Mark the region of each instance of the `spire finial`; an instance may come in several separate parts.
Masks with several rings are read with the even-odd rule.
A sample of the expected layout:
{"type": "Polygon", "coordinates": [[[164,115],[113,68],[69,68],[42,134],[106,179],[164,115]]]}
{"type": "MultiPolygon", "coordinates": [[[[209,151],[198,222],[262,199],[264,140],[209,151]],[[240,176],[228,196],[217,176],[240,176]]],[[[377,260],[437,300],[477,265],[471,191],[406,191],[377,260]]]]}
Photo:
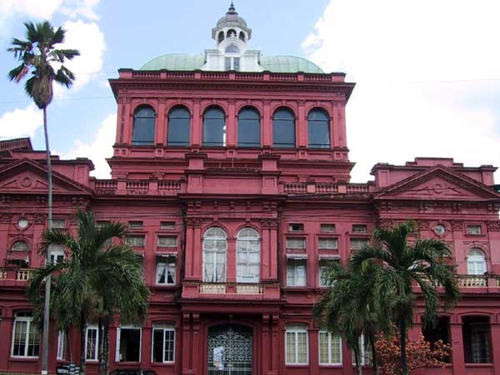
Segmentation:
{"type": "Polygon", "coordinates": [[[230,5],[228,11],[228,13],[232,13],[236,11],[235,10],[234,2],[235,1],[231,0],[230,5]]]}

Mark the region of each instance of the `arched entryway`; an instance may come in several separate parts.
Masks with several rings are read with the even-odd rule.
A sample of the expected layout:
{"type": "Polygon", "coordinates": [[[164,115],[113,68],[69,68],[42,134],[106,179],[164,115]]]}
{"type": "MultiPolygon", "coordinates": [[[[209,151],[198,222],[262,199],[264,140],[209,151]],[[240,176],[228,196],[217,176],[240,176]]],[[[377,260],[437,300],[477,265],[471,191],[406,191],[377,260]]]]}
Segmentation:
{"type": "Polygon", "coordinates": [[[208,375],[251,375],[253,371],[253,336],[252,329],[244,326],[231,324],[232,325],[220,325],[209,328],[208,333],[208,351],[207,355],[208,361],[208,375]]]}

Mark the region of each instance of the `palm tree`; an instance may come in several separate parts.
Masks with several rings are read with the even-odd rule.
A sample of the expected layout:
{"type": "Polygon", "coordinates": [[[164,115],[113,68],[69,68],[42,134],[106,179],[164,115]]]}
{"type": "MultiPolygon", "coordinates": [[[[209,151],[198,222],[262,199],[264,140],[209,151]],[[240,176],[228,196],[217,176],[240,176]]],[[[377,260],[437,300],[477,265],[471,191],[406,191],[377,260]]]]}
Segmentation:
{"type": "Polygon", "coordinates": [[[379,374],[375,344],[375,334],[380,331],[388,331],[390,327],[390,320],[380,297],[388,291],[375,289],[380,284],[376,282],[378,276],[376,267],[369,264],[360,272],[354,270],[350,265],[344,267],[337,263],[332,263],[329,268],[327,281],[329,286],[318,303],[314,305],[313,314],[316,320],[330,332],[343,336],[348,347],[353,351],[355,363],[358,375],[362,373],[361,362],[362,349],[360,345],[360,338],[363,334],[372,350],[372,364],[375,374],[379,374]],[[372,289],[366,286],[375,286],[372,289]]]}
{"type": "Polygon", "coordinates": [[[377,273],[376,283],[375,287],[379,292],[385,290],[385,296],[381,296],[381,302],[391,311],[391,317],[396,325],[401,346],[401,375],[408,375],[406,348],[407,331],[413,324],[413,314],[417,296],[412,287],[417,284],[420,288],[420,294],[425,304],[423,319],[425,325],[432,325],[436,323],[437,312],[440,307],[440,296],[444,298],[444,308],[450,308],[456,304],[459,298],[459,292],[454,272],[443,262],[444,258],[451,255],[451,251],[444,242],[434,239],[425,239],[409,242],[407,237],[415,231],[414,223],[410,221],[388,229],[378,229],[374,232],[375,246],[367,247],[355,254],[351,262],[355,272],[363,270],[369,265],[375,266],[377,273]],[[443,289],[442,295],[438,287],[443,289]]]}
{"type": "Polygon", "coordinates": [[[43,233],[43,251],[54,245],[64,246],[70,255],[65,261],[55,264],[48,264],[44,267],[36,270],[28,285],[27,294],[37,309],[39,315],[44,297],[41,292],[47,275],[52,275],[51,311],[58,328],[66,330],[74,326],[79,327],[81,335],[81,368],[85,372],[85,330],[88,322],[99,322],[99,329],[103,334],[99,351],[99,369],[101,374],[107,373],[108,365],[107,335],[109,323],[115,315],[119,315],[122,323],[136,323],[142,321],[146,314],[148,304],[149,290],[144,284],[142,273],[142,262],[128,245],[111,243],[113,238],[124,239],[127,233],[126,226],[120,223],[111,222],[98,227],[91,212],[78,211],[77,216],[79,221],[78,228],[78,235],[75,239],[70,233],[56,229],[48,230],[43,233]]]}
{"type": "MultiPolygon", "coordinates": [[[[8,48],[20,62],[18,66],[9,71],[8,75],[10,80],[18,83],[31,72],[31,77],[25,82],[25,90],[28,95],[43,112],[43,120],[46,150],[48,189],[48,228],[52,230],[52,172],[47,123],[47,108],[53,97],[53,85],[54,81],[67,87],[71,86],[75,78],[74,74],[63,65],[66,59],[70,60],[79,55],[79,51],[72,49],[55,49],[56,45],[64,42],[65,31],[60,27],[55,30],[48,21],[35,24],[31,22],[24,23],[26,30],[26,40],[12,38],[12,47],[8,48]]],[[[48,348],[49,298],[46,298],[45,314],[46,318],[44,322],[43,333],[42,374],[47,373],[48,348]]],[[[50,297],[50,281],[46,285],[46,295],[50,297]]]]}

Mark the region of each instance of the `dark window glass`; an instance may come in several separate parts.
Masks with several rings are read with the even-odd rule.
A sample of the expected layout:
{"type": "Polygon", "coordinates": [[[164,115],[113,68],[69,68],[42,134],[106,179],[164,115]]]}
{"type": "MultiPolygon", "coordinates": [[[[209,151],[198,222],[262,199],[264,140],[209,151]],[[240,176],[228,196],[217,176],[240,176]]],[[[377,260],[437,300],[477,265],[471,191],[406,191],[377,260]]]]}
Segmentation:
{"type": "Polygon", "coordinates": [[[227,34],[228,38],[235,37],[236,37],[237,34],[235,30],[233,29],[229,29],[231,30],[228,30],[227,34]]]}
{"type": "Polygon", "coordinates": [[[273,120],[273,146],[283,148],[291,148],[295,147],[295,121],[293,113],[287,109],[283,108],[278,110],[274,113],[273,120]]]}
{"type": "Polygon", "coordinates": [[[477,316],[468,316],[463,318],[463,326],[462,324],[465,361],[467,363],[491,363],[491,330],[489,317],[477,316]]]}
{"type": "Polygon", "coordinates": [[[239,37],[240,40],[245,41],[245,36],[243,32],[240,32],[239,37]]]}
{"type": "Polygon", "coordinates": [[[324,111],[320,109],[314,109],[309,112],[308,119],[308,130],[309,148],[330,148],[330,124],[328,115],[324,111]]]}
{"type": "Polygon", "coordinates": [[[134,115],[133,129],[132,140],[132,145],[153,145],[154,141],[155,125],[155,114],[154,110],[150,107],[147,106],[137,109],[134,115]]]}
{"type": "Polygon", "coordinates": [[[244,108],[239,112],[238,119],[238,147],[260,147],[260,118],[258,113],[255,109],[251,108],[244,108]]]}
{"type": "Polygon", "coordinates": [[[233,70],[238,71],[240,70],[240,58],[238,57],[234,57],[233,60],[233,70]]]}
{"type": "Polygon", "coordinates": [[[221,109],[216,107],[213,107],[206,110],[204,114],[203,121],[203,146],[225,146],[225,133],[226,129],[225,124],[225,117],[224,113],[221,109]]]}
{"type": "Polygon", "coordinates": [[[219,43],[223,41],[224,39],[224,35],[223,31],[221,31],[218,36],[218,41],[219,43]]]}
{"type": "Polygon", "coordinates": [[[184,107],[176,107],[170,111],[168,118],[168,122],[167,143],[170,146],[190,146],[190,115],[188,110],[184,107]]]}

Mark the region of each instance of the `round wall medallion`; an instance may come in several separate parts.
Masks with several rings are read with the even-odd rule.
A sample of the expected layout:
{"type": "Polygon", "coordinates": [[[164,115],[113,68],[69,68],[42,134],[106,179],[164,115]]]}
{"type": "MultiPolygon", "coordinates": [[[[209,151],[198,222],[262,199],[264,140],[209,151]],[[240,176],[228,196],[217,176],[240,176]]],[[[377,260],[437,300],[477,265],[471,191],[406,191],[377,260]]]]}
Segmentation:
{"type": "Polygon", "coordinates": [[[23,218],[21,218],[19,219],[17,224],[20,229],[24,229],[28,227],[29,224],[27,219],[23,218]]]}
{"type": "Polygon", "coordinates": [[[434,228],[434,232],[438,235],[440,236],[444,234],[446,231],[446,230],[445,226],[441,224],[437,224],[434,228]]]}
{"type": "Polygon", "coordinates": [[[20,183],[22,187],[27,188],[31,186],[32,184],[32,179],[29,177],[25,177],[21,179],[20,183]]]}

